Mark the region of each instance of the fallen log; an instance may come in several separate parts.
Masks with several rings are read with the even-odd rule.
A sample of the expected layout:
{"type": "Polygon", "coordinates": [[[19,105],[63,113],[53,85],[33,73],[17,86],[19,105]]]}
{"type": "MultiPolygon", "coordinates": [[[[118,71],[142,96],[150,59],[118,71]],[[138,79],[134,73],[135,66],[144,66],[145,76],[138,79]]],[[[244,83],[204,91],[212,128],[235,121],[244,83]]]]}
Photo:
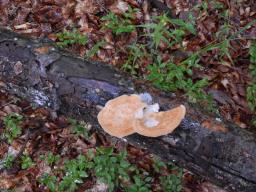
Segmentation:
{"type": "Polygon", "coordinates": [[[74,57],[68,53],[58,50],[52,46],[50,41],[46,40],[37,40],[27,39],[9,31],[4,29],[0,29],[0,73],[1,87],[38,105],[45,106],[52,108],[59,113],[89,122],[98,130],[102,130],[98,124],[96,117],[101,107],[109,100],[123,94],[128,94],[138,92],[148,92],[153,96],[154,100],[160,104],[162,111],[181,104],[186,105],[188,111],[186,116],[179,127],[171,134],[156,138],[149,138],[134,134],[124,139],[131,144],[145,149],[152,153],[156,154],[166,161],[171,161],[205,178],[229,191],[250,192],[256,191],[256,140],[254,134],[239,128],[233,124],[213,115],[207,114],[201,109],[192,107],[181,98],[176,98],[150,88],[150,86],[144,85],[132,80],[112,67],[102,63],[88,61],[74,57]]]}

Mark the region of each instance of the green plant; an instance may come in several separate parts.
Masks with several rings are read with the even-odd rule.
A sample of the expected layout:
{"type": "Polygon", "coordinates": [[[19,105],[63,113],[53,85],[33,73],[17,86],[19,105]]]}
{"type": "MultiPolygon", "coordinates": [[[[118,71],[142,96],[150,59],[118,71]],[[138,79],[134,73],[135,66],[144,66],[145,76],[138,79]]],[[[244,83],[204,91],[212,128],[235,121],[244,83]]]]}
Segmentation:
{"type": "Polygon", "coordinates": [[[75,191],[77,188],[77,184],[81,184],[82,183],[84,178],[88,177],[87,170],[88,169],[93,167],[93,163],[88,161],[88,160],[85,156],[81,155],[80,155],[75,159],[65,161],[64,169],[65,173],[65,175],[62,179],[62,180],[59,184],[58,190],[61,191],[75,191]]]}
{"type": "Polygon", "coordinates": [[[138,9],[133,9],[129,7],[128,12],[124,13],[123,16],[124,17],[119,17],[115,14],[111,12],[110,12],[105,16],[101,18],[102,21],[106,21],[104,28],[107,28],[111,30],[116,35],[118,35],[122,33],[129,33],[135,30],[136,28],[136,26],[131,21],[135,19],[134,14],[137,10],[138,9]]]}
{"type": "Polygon", "coordinates": [[[78,32],[75,30],[71,32],[69,31],[64,31],[60,33],[57,33],[56,35],[59,41],[58,43],[57,41],[57,45],[62,48],[66,47],[73,44],[86,45],[86,44],[88,40],[87,36],[83,35],[82,35],[78,32]]]}
{"type": "Polygon", "coordinates": [[[76,191],[78,184],[82,183],[84,178],[89,176],[86,171],[92,170],[95,172],[95,176],[107,184],[109,188],[109,191],[113,191],[114,187],[119,184],[119,179],[130,179],[127,173],[128,169],[131,165],[125,160],[126,152],[122,152],[118,154],[113,154],[113,148],[98,147],[95,154],[91,151],[88,152],[86,156],[80,155],[76,159],[66,160],[62,169],[64,176],[58,185],[56,181],[57,180],[55,176],[45,175],[41,177],[40,182],[48,187],[52,191],[76,191]]]}
{"type": "Polygon", "coordinates": [[[220,58],[224,57],[222,56],[227,56],[230,62],[233,64],[233,61],[231,56],[229,52],[230,46],[231,48],[230,44],[230,40],[228,39],[224,39],[226,40],[223,40],[219,46],[220,54],[220,58]]]}
{"type": "Polygon", "coordinates": [[[162,63],[160,58],[158,59],[158,63],[150,66],[149,67],[150,74],[147,76],[148,80],[152,81],[155,86],[166,91],[175,91],[179,89],[184,90],[191,100],[192,101],[200,96],[199,95],[199,94],[203,94],[200,90],[204,87],[208,85],[208,81],[205,79],[200,80],[196,82],[194,82],[188,77],[193,74],[191,69],[192,67],[198,65],[195,63],[195,59],[194,57],[189,60],[187,60],[186,66],[184,63],[179,65],[177,65],[170,61],[162,63]]]}
{"type": "Polygon", "coordinates": [[[213,4],[214,9],[221,10],[225,8],[223,3],[219,2],[220,1],[213,0],[212,2],[211,0],[212,6],[213,4]]]}
{"type": "Polygon", "coordinates": [[[153,163],[153,167],[156,173],[161,173],[162,169],[162,168],[166,168],[167,167],[165,163],[162,161],[161,161],[159,157],[155,156],[154,155],[153,161],[154,159],[153,163]]]}
{"type": "Polygon", "coordinates": [[[202,79],[195,82],[192,81],[192,79],[187,79],[187,80],[183,86],[184,86],[184,90],[186,91],[186,95],[187,95],[190,102],[195,103],[204,100],[209,100],[212,98],[204,93],[206,92],[203,92],[203,88],[205,87],[209,84],[207,79],[202,79]]]}
{"type": "Polygon", "coordinates": [[[255,128],[256,126],[256,117],[255,115],[252,119],[251,123],[255,128]]]}
{"type": "Polygon", "coordinates": [[[99,147],[98,149],[97,147],[97,152],[94,158],[93,157],[94,165],[95,175],[101,180],[108,185],[109,189],[109,191],[113,191],[116,185],[117,187],[121,178],[121,180],[128,180],[129,178],[128,174],[126,173],[130,170],[129,169],[131,166],[129,162],[125,160],[126,155],[127,155],[126,151],[121,152],[118,154],[114,155],[113,152],[113,148],[111,148],[99,147]]]}
{"type": "Polygon", "coordinates": [[[32,161],[31,157],[30,157],[27,155],[22,155],[21,158],[21,167],[22,169],[26,169],[35,165],[36,164],[32,161]]]}
{"type": "Polygon", "coordinates": [[[105,45],[107,43],[103,40],[102,40],[98,42],[88,51],[88,52],[85,57],[85,58],[89,58],[94,56],[99,50],[99,49],[105,45]]]}
{"type": "Polygon", "coordinates": [[[182,38],[186,33],[186,31],[188,31],[193,34],[197,33],[192,22],[187,23],[180,19],[171,19],[165,14],[162,15],[154,17],[154,22],[146,24],[139,26],[142,27],[146,28],[151,32],[145,35],[148,36],[152,39],[152,46],[156,48],[158,47],[161,41],[165,43],[170,47],[179,42],[181,42],[182,38]],[[173,25],[175,29],[169,29],[168,25],[173,25]],[[172,41],[169,40],[172,39],[172,41]]]}
{"type": "MultiPolygon", "coordinates": [[[[157,58],[155,64],[148,66],[149,74],[146,79],[150,80],[156,87],[166,91],[170,91],[183,90],[186,94],[191,102],[196,102],[199,100],[206,100],[210,101],[210,96],[207,96],[202,89],[208,85],[208,81],[204,79],[194,82],[191,78],[193,72],[193,68],[200,67],[198,63],[199,59],[199,53],[195,53],[190,56],[182,62],[178,64],[176,64],[171,61],[166,62],[162,62],[160,57],[157,58]]],[[[168,18],[165,14],[155,17],[156,22],[154,23],[144,25],[142,26],[149,28],[153,33],[149,34],[153,41],[154,46],[157,48],[160,42],[162,41],[166,43],[170,46],[182,41],[183,35],[184,37],[186,30],[193,34],[197,33],[194,26],[194,22],[187,23],[180,19],[172,19],[168,18]],[[177,28],[172,29],[168,29],[168,25],[172,25],[177,28]],[[169,42],[171,38],[174,41],[169,42]]],[[[226,50],[223,45],[223,50],[227,51],[226,50]]],[[[190,19],[193,20],[193,18],[190,19]]]]}
{"type": "Polygon", "coordinates": [[[220,25],[220,29],[216,32],[216,37],[220,40],[225,40],[230,34],[231,25],[227,22],[225,22],[221,27],[220,25]]]}
{"type": "MultiPolygon", "coordinates": [[[[125,190],[125,191],[130,192],[150,192],[149,187],[146,183],[146,181],[143,181],[140,177],[139,175],[135,175],[133,178],[133,182],[134,180],[133,184],[126,189],[125,190]]],[[[151,179],[150,177],[149,179],[151,179]]]]}
{"type": "Polygon", "coordinates": [[[169,20],[169,19],[166,14],[163,14],[163,15],[155,17],[155,19],[154,17],[155,23],[150,23],[142,25],[140,26],[149,29],[150,33],[148,34],[145,35],[148,36],[152,39],[152,46],[156,48],[158,47],[161,41],[166,43],[169,44],[169,40],[168,38],[170,33],[166,26],[169,20]]]}
{"type": "MultiPolygon", "coordinates": [[[[157,87],[161,89],[166,91],[170,91],[183,90],[188,97],[190,102],[206,101],[208,105],[210,110],[214,110],[214,103],[211,95],[207,95],[202,89],[207,86],[208,82],[205,78],[198,81],[192,81],[193,69],[200,66],[198,63],[202,54],[212,50],[219,49],[220,55],[219,54],[220,60],[223,56],[227,56],[229,60],[233,63],[229,50],[231,48],[230,41],[245,30],[256,22],[256,20],[249,23],[244,27],[238,31],[234,34],[230,36],[229,32],[230,28],[228,21],[229,14],[225,14],[226,21],[221,32],[217,34],[220,38],[220,42],[214,43],[216,42],[211,43],[199,50],[192,54],[181,62],[176,64],[171,61],[165,62],[163,63],[159,57],[155,58],[154,63],[148,67],[149,71],[147,78],[149,80],[157,87]]],[[[144,25],[140,26],[148,28],[151,33],[147,35],[150,36],[153,42],[154,47],[157,48],[161,41],[166,43],[170,46],[179,42],[180,42],[185,34],[185,31],[188,31],[194,35],[196,31],[194,25],[193,18],[191,18],[192,22],[188,24],[182,20],[176,19],[170,19],[164,14],[154,18],[157,22],[144,25]],[[169,25],[174,25],[175,29],[168,29],[169,25]]],[[[255,53],[255,48],[253,45],[251,48],[251,56],[255,53]]],[[[252,64],[251,68],[255,70],[256,66],[255,68],[252,64]]],[[[207,9],[206,4],[205,4],[203,9],[207,9]]],[[[249,92],[252,92],[249,87],[249,92]]]]}
{"type": "Polygon", "coordinates": [[[175,92],[173,91],[181,90],[185,92],[185,94],[188,98],[189,102],[194,103],[199,103],[201,102],[207,104],[207,109],[210,111],[216,111],[214,103],[211,95],[206,94],[203,89],[208,85],[208,79],[202,79],[195,81],[192,80],[192,68],[199,66],[197,62],[197,56],[193,55],[183,62],[177,65],[170,61],[163,63],[162,64],[161,59],[158,59],[158,63],[149,66],[148,68],[150,73],[146,78],[151,81],[155,86],[165,91],[170,91],[175,92]]]}
{"type": "Polygon", "coordinates": [[[124,64],[122,65],[122,69],[132,74],[132,75],[136,75],[137,74],[137,70],[139,67],[137,60],[143,57],[144,57],[145,53],[145,46],[141,44],[137,44],[135,43],[133,44],[132,44],[127,47],[128,49],[128,57],[124,64]]]}
{"type": "Polygon", "coordinates": [[[246,96],[247,98],[248,104],[252,111],[255,111],[256,109],[256,42],[253,42],[250,48],[250,52],[249,50],[250,55],[250,59],[251,63],[249,67],[253,80],[253,83],[249,86],[247,88],[247,92],[246,96]]]}
{"type": "Polygon", "coordinates": [[[166,176],[160,176],[160,183],[163,189],[163,191],[174,192],[181,192],[182,188],[181,182],[182,172],[177,175],[175,174],[170,174],[166,176]]]}
{"type": "Polygon", "coordinates": [[[219,42],[216,48],[219,49],[219,59],[222,60],[225,55],[233,65],[234,63],[230,54],[230,49],[232,49],[232,47],[230,44],[230,42],[232,38],[229,37],[231,33],[231,27],[232,27],[229,22],[230,22],[229,16],[229,12],[227,11],[223,11],[221,15],[222,19],[224,22],[224,24],[220,26],[219,30],[216,33],[216,38],[217,38],[219,42]]]}
{"type": "Polygon", "coordinates": [[[166,169],[171,170],[171,171],[172,172],[167,175],[162,175],[159,177],[160,183],[162,187],[163,191],[174,192],[180,192],[182,187],[181,183],[182,181],[182,170],[183,169],[179,168],[171,163],[165,164],[167,163],[162,162],[158,157],[155,157],[153,166],[155,171],[160,174],[162,173],[162,169],[166,169]]]}
{"type": "Polygon", "coordinates": [[[207,11],[207,10],[209,6],[208,7],[208,2],[204,1],[200,3],[195,6],[194,9],[201,9],[203,11],[207,11]]]}
{"type": "Polygon", "coordinates": [[[5,159],[4,162],[4,167],[8,169],[12,167],[13,163],[13,162],[15,158],[13,155],[9,154],[8,154],[5,159]]]}
{"type": "Polygon", "coordinates": [[[3,122],[5,126],[4,136],[10,144],[16,137],[20,136],[22,132],[20,127],[19,124],[21,121],[23,117],[20,115],[13,113],[11,114],[10,114],[5,117],[4,116],[3,122]]]}
{"type": "MultiPolygon", "coordinates": [[[[210,110],[214,109],[213,102],[211,95],[206,95],[202,89],[208,85],[208,81],[206,79],[202,79],[198,81],[192,81],[193,69],[196,67],[200,67],[199,62],[200,55],[208,51],[211,51],[215,49],[219,49],[221,58],[225,55],[228,57],[231,62],[233,62],[229,52],[230,45],[230,41],[238,34],[239,34],[249,26],[250,26],[255,22],[251,22],[246,26],[235,34],[229,37],[223,38],[222,42],[208,44],[208,45],[196,52],[191,55],[180,63],[176,64],[171,61],[165,62],[163,63],[159,57],[156,59],[155,63],[149,66],[149,74],[146,79],[150,80],[156,87],[166,91],[170,91],[183,90],[188,97],[190,102],[197,102],[202,100],[207,102],[210,110]]],[[[166,25],[167,23],[175,25],[181,27],[176,30],[190,31],[191,33],[195,33],[195,31],[192,24],[187,26],[182,20],[177,20],[169,19],[166,15],[162,15],[157,17],[160,21],[158,23],[154,23],[144,26],[149,27],[152,31],[151,37],[156,47],[157,47],[161,40],[162,41],[168,43],[171,31],[168,33],[166,25]]],[[[174,38],[176,43],[183,36],[175,35],[180,38],[174,38]]]]}
{"type": "Polygon", "coordinates": [[[80,135],[88,139],[89,138],[88,125],[84,122],[78,122],[77,120],[73,119],[69,119],[69,121],[71,124],[72,128],[72,132],[77,135],[80,135]]]}
{"type": "Polygon", "coordinates": [[[251,74],[254,80],[256,81],[256,40],[255,43],[254,41],[250,47],[249,54],[250,52],[250,59],[251,63],[249,67],[251,74]]]}
{"type": "Polygon", "coordinates": [[[256,84],[253,84],[248,87],[247,88],[247,92],[246,96],[247,98],[248,104],[252,111],[256,110],[256,84]]]}
{"type": "Polygon", "coordinates": [[[175,91],[178,89],[182,88],[181,85],[182,83],[180,82],[184,82],[185,76],[187,73],[187,71],[184,65],[181,65],[179,66],[171,62],[171,61],[163,63],[162,62],[160,58],[158,58],[157,61],[158,62],[154,64],[149,66],[148,69],[150,73],[149,74],[147,77],[148,80],[152,81],[153,85],[154,85],[159,88],[166,91],[175,91]]]}
{"type": "Polygon", "coordinates": [[[43,160],[46,160],[47,164],[51,166],[55,164],[56,162],[60,160],[60,155],[55,155],[51,152],[50,152],[46,155],[41,156],[42,161],[43,160]]]}
{"type": "Polygon", "coordinates": [[[87,159],[88,158],[82,155],[79,155],[77,158],[65,161],[64,166],[62,169],[64,175],[61,181],[57,183],[57,177],[53,175],[45,174],[39,179],[39,182],[48,187],[51,191],[68,192],[72,192],[76,190],[78,186],[78,184],[82,183],[84,178],[88,177],[87,170],[92,168],[93,167],[93,163],[87,159]]]}
{"type": "MultiPolygon", "coordinates": [[[[152,182],[152,178],[150,175],[142,173],[139,169],[132,165],[126,160],[127,152],[123,151],[115,153],[113,147],[97,147],[96,150],[89,150],[86,155],[80,155],[73,159],[64,161],[64,165],[62,168],[58,168],[58,172],[61,171],[62,179],[58,179],[55,175],[49,174],[44,174],[40,177],[39,182],[47,187],[51,191],[68,192],[72,192],[77,189],[79,184],[83,183],[84,179],[90,176],[95,176],[103,182],[108,185],[108,191],[114,191],[114,189],[119,187],[123,190],[127,192],[150,192],[150,182],[152,182]]],[[[167,166],[164,164],[165,168],[167,166]]],[[[169,179],[173,180],[174,178],[169,179]]],[[[172,181],[173,185],[174,181],[172,181]]],[[[166,186],[169,184],[165,184],[166,186]]]]}
{"type": "MultiPolygon", "coordinates": [[[[190,33],[195,35],[196,34],[196,30],[194,24],[196,23],[192,22],[185,22],[184,20],[180,19],[170,19],[170,23],[175,26],[176,26],[181,30],[190,32],[190,33]]],[[[190,19],[192,19],[191,17],[190,19]]]]}
{"type": "Polygon", "coordinates": [[[43,177],[40,177],[39,182],[44,185],[48,187],[51,192],[56,192],[57,190],[57,177],[53,175],[47,174],[49,173],[45,173],[41,176],[43,177]]]}

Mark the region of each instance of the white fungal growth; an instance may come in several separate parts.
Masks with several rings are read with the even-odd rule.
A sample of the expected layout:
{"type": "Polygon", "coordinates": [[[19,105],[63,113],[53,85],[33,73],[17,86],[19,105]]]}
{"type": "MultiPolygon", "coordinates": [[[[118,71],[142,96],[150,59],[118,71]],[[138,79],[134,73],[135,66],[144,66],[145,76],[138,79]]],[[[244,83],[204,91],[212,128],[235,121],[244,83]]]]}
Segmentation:
{"type": "Polygon", "coordinates": [[[135,112],[135,118],[138,119],[142,119],[144,115],[144,113],[143,108],[140,109],[135,112]]]}
{"type": "Polygon", "coordinates": [[[160,108],[158,103],[156,103],[152,105],[148,105],[144,110],[145,115],[148,115],[155,112],[155,113],[158,112],[159,112],[159,108],[160,108]]]}
{"type": "Polygon", "coordinates": [[[147,104],[149,105],[152,104],[152,100],[153,100],[151,95],[148,93],[143,93],[139,94],[139,96],[141,100],[142,101],[147,104]]]}
{"type": "Polygon", "coordinates": [[[136,111],[134,115],[136,119],[142,119],[153,113],[155,113],[159,112],[159,108],[160,108],[158,103],[154,103],[156,104],[148,105],[147,106],[136,111]]]}
{"type": "MultiPolygon", "coordinates": [[[[136,111],[134,115],[136,119],[140,119],[147,118],[150,114],[159,112],[159,110],[160,108],[158,103],[152,104],[152,98],[150,94],[148,93],[143,93],[139,95],[140,98],[142,102],[146,103],[147,105],[143,108],[140,109],[136,111]]],[[[149,127],[151,127],[152,122],[150,119],[149,123],[149,127]]],[[[155,123],[156,122],[152,123],[155,124],[155,123]]]]}
{"type": "Polygon", "coordinates": [[[149,128],[152,128],[158,125],[160,123],[154,119],[147,119],[144,121],[144,125],[149,128]]]}

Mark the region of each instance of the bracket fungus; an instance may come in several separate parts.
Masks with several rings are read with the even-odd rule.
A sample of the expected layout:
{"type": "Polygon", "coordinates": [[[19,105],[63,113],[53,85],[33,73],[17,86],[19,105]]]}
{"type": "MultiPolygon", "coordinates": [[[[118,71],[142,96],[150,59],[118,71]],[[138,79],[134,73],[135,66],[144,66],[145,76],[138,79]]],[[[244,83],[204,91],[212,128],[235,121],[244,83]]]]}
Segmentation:
{"type": "Polygon", "coordinates": [[[100,111],[98,115],[98,119],[99,123],[104,130],[111,135],[121,138],[127,136],[136,132],[142,135],[150,137],[156,137],[164,135],[172,132],[180,123],[184,117],[186,112],[185,106],[181,105],[173,109],[166,111],[159,112],[159,104],[152,104],[152,99],[150,95],[146,93],[138,95],[134,94],[130,95],[123,95],[107,102],[104,108],[100,111]]]}
{"type": "Polygon", "coordinates": [[[156,137],[168,134],[172,132],[180,123],[184,117],[186,112],[186,109],[184,105],[181,105],[177,107],[167,111],[157,112],[153,111],[146,113],[143,117],[143,118],[135,120],[134,123],[134,128],[135,132],[148,137],[156,137]]]}
{"type": "Polygon", "coordinates": [[[134,133],[133,124],[135,112],[147,106],[147,104],[141,101],[140,97],[137,95],[133,94],[129,96],[127,95],[123,95],[107,102],[105,106],[100,112],[97,117],[100,125],[106,132],[113,136],[119,137],[119,138],[127,136],[134,133]]]}

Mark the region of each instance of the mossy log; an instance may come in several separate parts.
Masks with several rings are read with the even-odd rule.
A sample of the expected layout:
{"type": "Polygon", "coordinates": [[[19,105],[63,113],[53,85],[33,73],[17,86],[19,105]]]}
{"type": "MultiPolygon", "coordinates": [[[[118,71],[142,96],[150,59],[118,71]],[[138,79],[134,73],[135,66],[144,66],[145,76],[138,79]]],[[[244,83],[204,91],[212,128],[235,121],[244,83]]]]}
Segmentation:
{"type": "Polygon", "coordinates": [[[96,117],[101,107],[109,100],[123,94],[137,93],[145,91],[151,93],[155,101],[159,103],[163,111],[172,107],[183,103],[187,108],[187,115],[178,128],[171,134],[156,138],[149,138],[134,134],[124,139],[131,144],[145,149],[152,153],[159,155],[164,161],[171,161],[205,178],[229,191],[250,192],[256,191],[256,140],[254,134],[240,128],[233,124],[213,115],[208,114],[204,111],[188,104],[184,99],[170,96],[163,92],[157,91],[149,86],[134,80],[119,72],[110,66],[103,63],[86,61],[81,58],[77,58],[65,52],[59,50],[53,47],[51,42],[47,40],[33,40],[23,37],[4,29],[0,29],[0,80],[5,83],[1,88],[26,99],[39,105],[50,107],[57,111],[58,113],[91,122],[96,129],[102,131],[101,127],[98,125],[96,117]]]}

